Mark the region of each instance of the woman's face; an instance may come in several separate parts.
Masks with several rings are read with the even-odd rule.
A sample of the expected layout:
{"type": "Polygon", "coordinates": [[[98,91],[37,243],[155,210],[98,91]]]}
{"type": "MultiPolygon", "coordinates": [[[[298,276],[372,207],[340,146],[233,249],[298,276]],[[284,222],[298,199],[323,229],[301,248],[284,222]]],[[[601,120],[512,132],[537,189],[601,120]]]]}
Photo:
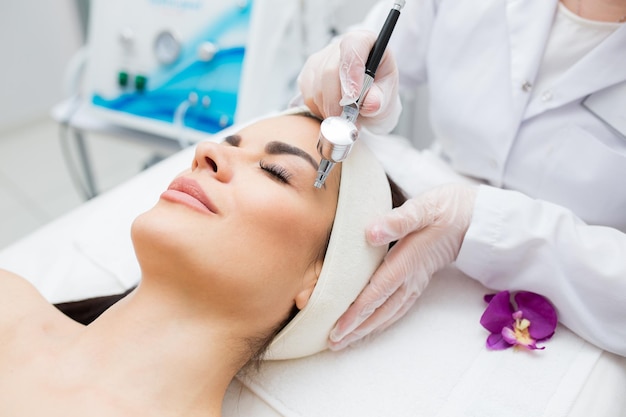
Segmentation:
{"type": "Polygon", "coordinates": [[[175,290],[189,292],[190,296],[232,315],[256,315],[268,317],[267,326],[273,325],[289,311],[293,305],[307,300],[321,269],[322,255],[335,214],[338,192],[340,167],[335,167],[322,190],[313,187],[318,161],[316,144],[319,133],[319,122],[306,117],[293,115],[266,119],[243,129],[220,144],[206,142],[198,145],[190,168],[179,175],[162,195],[155,207],[135,220],[132,231],[134,245],[144,275],[164,279],[175,290]]]}

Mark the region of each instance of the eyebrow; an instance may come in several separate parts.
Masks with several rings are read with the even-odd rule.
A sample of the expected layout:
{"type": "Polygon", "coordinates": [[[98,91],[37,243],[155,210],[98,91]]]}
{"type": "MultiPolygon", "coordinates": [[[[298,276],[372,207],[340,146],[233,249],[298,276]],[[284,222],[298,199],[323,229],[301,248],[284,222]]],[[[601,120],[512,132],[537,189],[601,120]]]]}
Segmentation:
{"type": "MultiPolygon", "coordinates": [[[[265,148],[265,152],[272,155],[285,154],[294,155],[303,158],[317,170],[319,168],[318,164],[310,154],[300,148],[288,144],[280,141],[272,141],[267,144],[265,148]]],[[[224,143],[225,142],[232,146],[238,147],[240,144],[242,139],[240,135],[230,135],[224,138],[224,143]]]]}
{"type": "Polygon", "coordinates": [[[241,136],[237,135],[228,135],[224,140],[224,141],[232,146],[237,147],[240,145],[241,141],[241,136]]]}
{"type": "Polygon", "coordinates": [[[273,141],[266,144],[265,151],[269,154],[275,155],[278,154],[285,154],[294,155],[304,159],[306,161],[313,166],[316,171],[319,167],[318,164],[310,154],[303,150],[297,147],[291,145],[284,142],[277,141],[273,141]]]}

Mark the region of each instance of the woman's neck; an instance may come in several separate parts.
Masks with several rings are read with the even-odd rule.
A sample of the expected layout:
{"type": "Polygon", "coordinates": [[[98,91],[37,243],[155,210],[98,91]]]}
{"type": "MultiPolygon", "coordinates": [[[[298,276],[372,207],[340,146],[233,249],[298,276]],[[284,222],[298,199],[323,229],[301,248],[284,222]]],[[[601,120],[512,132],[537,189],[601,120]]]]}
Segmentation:
{"type": "Polygon", "coordinates": [[[590,20],[605,22],[624,22],[626,19],[626,0],[562,0],[563,4],[571,11],[581,17],[590,20]]]}
{"type": "Polygon", "coordinates": [[[119,402],[129,401],[134,409],[158,410],[165,415],[177,415],[194,416],[196,411],[202,415],[220,415],[222,402],[227,386],[243,363],[236,353],[236,347],[230,326],[202,310],[192,308],[182,297],[178,298],[169,293],[167,289],[142,283],[135,292],[114,306],[88,327],[74,345],[73,360],[80,361],[72,368],[85,370],[76,376],[78,384],[82,377],[98,383],[98,388],[114,395],[119,402]]]}

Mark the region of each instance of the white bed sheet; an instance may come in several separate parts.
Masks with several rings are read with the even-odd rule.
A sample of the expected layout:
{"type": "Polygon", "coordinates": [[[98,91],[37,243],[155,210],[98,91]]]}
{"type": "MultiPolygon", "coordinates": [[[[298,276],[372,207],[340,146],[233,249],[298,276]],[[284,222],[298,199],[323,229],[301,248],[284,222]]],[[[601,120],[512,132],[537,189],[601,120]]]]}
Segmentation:
{"type": "MultiPolygon", "coordinates": [[[[626,359],[598,350],[560,325],[545,351],[529,353],[512,351],[490,352],[483,347],[486,333],[477,322],[483,309],[482,294],[489,291],[451,267],[439,273],[407,317],[380,336],[366,341],[355,348],[338,353],[326,352],[297,361],[268,363],[259,375],[250,375],[233,381],[224,403],[224,416],[315,416],[319,415],[398,416],[430,415],[435,416],[626,416],[626,359]]],[[[11,270],[27,278],[53,303],[119,292],[137,283],[141,275],[133,255],[129,232],[133,218],[153,205],[174,176],[189,165],[194,150],[187,148],[113,190],[87,203],[0,252],[0,268],[11,270]]],[[[455,178],[455,174],[429,153],[413,154],[413,161],[420,161],[410,170],[400,170],[395,162],[414,153],[405,142],[390,138],[378,152],[390,171],[406,186],[409,175],[423,173],[428,182],[410,187],[411,192],[455,178]]]]}

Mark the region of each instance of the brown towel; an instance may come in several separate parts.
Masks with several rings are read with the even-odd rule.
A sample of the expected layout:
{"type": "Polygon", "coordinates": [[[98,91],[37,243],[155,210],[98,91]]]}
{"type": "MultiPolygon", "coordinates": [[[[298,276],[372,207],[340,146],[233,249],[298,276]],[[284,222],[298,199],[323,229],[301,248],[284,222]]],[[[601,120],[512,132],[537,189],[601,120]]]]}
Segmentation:
{"type": "Polygon", "coordinates": [[[53,305],[67,316],[80,323],[86,325],[92,322],[110,307],[123,298],[135,289],[135,286],[123,293],[80,300],[55,304],[53,305]]]}

